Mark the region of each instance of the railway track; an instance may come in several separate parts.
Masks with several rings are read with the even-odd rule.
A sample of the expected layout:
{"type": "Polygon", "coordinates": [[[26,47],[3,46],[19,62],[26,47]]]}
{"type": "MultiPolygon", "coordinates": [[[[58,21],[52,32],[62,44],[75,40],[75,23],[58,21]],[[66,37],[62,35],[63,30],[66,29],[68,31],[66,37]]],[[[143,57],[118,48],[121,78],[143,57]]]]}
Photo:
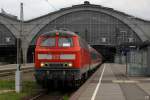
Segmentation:
{"type": "MultiPolygon", "coordinates": [[[[45,92],[40,93],[33,97],[27,100],[69,100],[69,98],[79,89],[77,88],[76,88],[72,89],[74,88],[70,89],[69,87],[65,86],[63,87],[59,87],[58,89],[58,86],[56,90],[54,90],[52,89],[49,93],[45,92]],[[57,90],[59,91],[56,91],[57,90]]],[[[84,82],[79,88],[81,88],[84,84],[86,81],[90,81],[88,80],[90,79],[86,80],[84,82]]],[[[91,78],[91,75],[94,73],[90,73],[89,76],[89,78],[91,78]]]]}
{"type": "Polygon", "coordinates": [[[58,93],[54,92],[56,93],[54,96],[54,93],[46,94],[43,93],[39,94],[36,96],[28,100],[63,100],[63,96],[65,95],[58,93]]]}
{"type": "Polygon", "coordinates": [[[30,98],[24,100],[66,100],[65,98],[69,98],[67,100],[68,100],[71,95],[77,90],[75,89],[63,88],[59,89],[61,88],[57,89],[53,89],[49,91],[45,90],[40,92],[36,95],[30,98]]]}
{"type": "MultiPolygon", "coordinates": [[[[13,69],[8,69],[0,70],[0,77],[8,76],[12,75],[16,75],[15,74],[16,69],[12,68],[13,69]]],[[[28,67],[30,68],[23,68],[20,70],[24,73],[30,72],[34,71],[34,68],[32,67],[28,67]]]]}

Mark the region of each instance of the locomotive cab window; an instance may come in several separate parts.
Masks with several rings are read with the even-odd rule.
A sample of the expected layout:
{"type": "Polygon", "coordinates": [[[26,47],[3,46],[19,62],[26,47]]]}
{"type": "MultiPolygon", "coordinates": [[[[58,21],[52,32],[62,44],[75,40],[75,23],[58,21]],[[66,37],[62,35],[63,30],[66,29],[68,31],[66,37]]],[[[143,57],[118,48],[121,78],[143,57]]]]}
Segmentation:
{"type": "Polygon", "coordinates": [[[72,38],[64,37],[60,37],[58,41],[58,46],[61,47],[72,47],[73,45],[73,43],[72,38]]]}
{"type": "Polygon", "coordinates": [[[41,42],[40,46],[45,46],[54,47],[56,43],[56,39],[52,37],[48,38],[46,38],[41,42]]]}

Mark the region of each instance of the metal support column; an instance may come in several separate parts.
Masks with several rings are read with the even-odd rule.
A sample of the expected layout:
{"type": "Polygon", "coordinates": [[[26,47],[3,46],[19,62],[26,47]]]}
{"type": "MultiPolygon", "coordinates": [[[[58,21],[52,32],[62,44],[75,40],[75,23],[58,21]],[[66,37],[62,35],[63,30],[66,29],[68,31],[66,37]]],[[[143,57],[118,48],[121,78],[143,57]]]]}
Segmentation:
{"type": "Polygon", "coordinates": [[[21,82],[22,84],[21,79],[21,69],[20,71],[21,65],[21,57],[22,59],[21,54],[21,50],[22,52],[21,47],[21,39],[23,27],[22,28],[23,24],[22,26],[23,22],[23,3],[21,3],[20,6],[21,10],[20,11],[20,33],[17,38],[17,66],[15,76],[15,91],[18,93],[20,93],[22,89],[22,85],[21,82]]]}

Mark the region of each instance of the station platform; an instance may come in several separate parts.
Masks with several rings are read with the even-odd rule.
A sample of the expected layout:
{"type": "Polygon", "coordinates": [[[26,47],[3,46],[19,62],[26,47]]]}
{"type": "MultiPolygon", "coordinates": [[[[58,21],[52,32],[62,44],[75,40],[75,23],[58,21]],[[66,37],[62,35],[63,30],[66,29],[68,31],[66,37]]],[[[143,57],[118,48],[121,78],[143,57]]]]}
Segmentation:
{"type": "Polygon", "coordinates": [[[69,100],[150,100],[150,77],[128,77],[126,74],[126,66],[124,65],[116,64],[106,63],[102,65],[101,65],[99,69],[81,86],[70,98],[69,100]]]}

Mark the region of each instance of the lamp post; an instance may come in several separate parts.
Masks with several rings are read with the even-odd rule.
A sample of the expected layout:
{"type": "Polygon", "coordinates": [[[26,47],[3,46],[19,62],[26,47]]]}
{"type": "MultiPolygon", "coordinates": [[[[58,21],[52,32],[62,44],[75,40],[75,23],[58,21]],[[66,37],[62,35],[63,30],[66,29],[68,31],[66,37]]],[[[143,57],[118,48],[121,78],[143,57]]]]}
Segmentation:
{"type": "Polygon", "coordinates": [[[22,86],[21,81],[21,69],[20,71],[21,65],[21,39],[23,27],[23,3],[21,3],[20,6],[20,33],[17,38],[17,66],[15,76],[15,91],[18,93],[20,93],[22,89],[22,87],[21,84],[22,86]]]}

